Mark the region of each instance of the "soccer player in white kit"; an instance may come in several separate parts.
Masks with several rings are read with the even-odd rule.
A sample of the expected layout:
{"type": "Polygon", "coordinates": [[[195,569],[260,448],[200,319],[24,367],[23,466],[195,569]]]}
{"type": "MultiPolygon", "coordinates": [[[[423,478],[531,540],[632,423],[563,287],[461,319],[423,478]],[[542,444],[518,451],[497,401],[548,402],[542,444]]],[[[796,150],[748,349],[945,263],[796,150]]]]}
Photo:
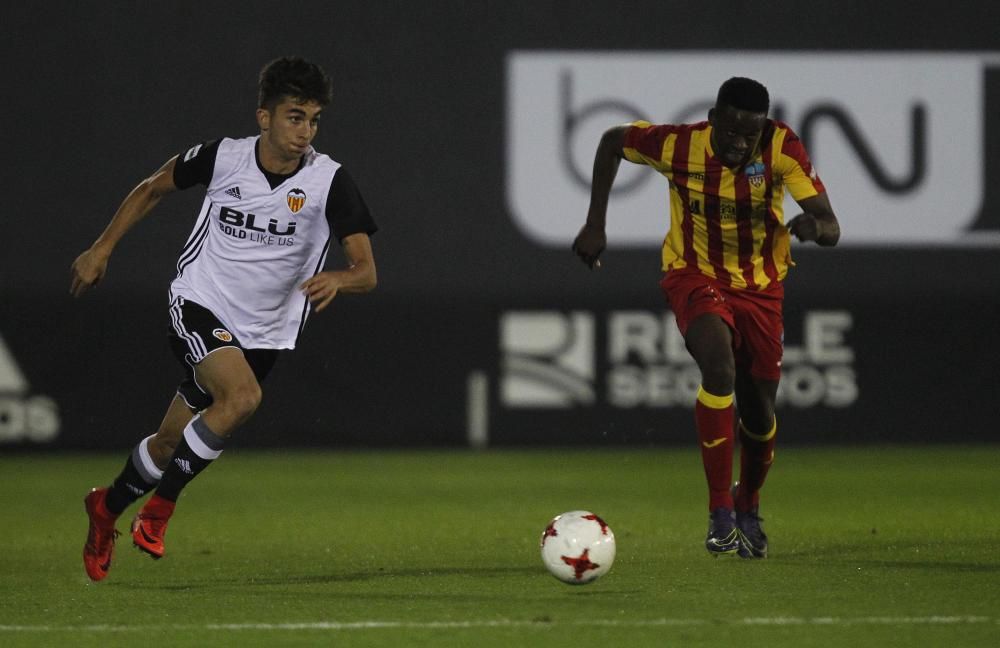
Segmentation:
{"type": "Polygon", "coordinates": [[[176,156],[140,184],[124,200],[104,232],[73,262],[71,293],[77,297],[104,277],[111,252],[127,231],[149,213],[164,195],[199,184],[207,186],[203,207],[177,262],[177,275],[170,287],[170,344],[186,373],[156,433],[140,441],[110,487],[92,489],[84,500],[90,527],[83,553],[85,568],[91,580],[103,580],[110,569],[116,535],[115,520],[130,504],[155,489],[132,523],[133,544],[155,558],[163,557],[163,535],[181,489],[219,455],[232,432],[253,414],[262,399],[260,383],[273,366],[280,349],[293,349],[311,308],[321,312],[339,292],[358,293],[373,290],[377,280],[370,236],[378,229],[356,185],[342,165],[312,148],[321,113],[330,100],[330,80],[319,66],[299,58],[281,58],[267,64],[260,73],[257,119],[261,134],[241,139],[224,138],[199,144],[176,156]],[[348,268],[323,271],[332,236],[341,242],[348,268]]]}

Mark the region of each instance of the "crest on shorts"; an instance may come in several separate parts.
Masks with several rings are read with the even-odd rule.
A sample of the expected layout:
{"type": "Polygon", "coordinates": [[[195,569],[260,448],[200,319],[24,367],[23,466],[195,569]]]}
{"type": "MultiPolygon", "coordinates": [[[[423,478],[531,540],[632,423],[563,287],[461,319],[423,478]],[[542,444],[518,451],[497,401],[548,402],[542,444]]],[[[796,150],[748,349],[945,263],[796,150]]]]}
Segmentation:
{"type": "Polygon", "coordinates": [[[301,188],[294,188],[290,190],[286,196],[286,201],[289,208],[292,213],[296,213],[300,211],[306,202],[306,194],[301,188]]]}
{"type": "Polygon", "coordinates": [[[759,187],[764,184],[765,178],[765,168],[763,163],[759,161],[755,161],[754,163],[746,166],[744,172],[747,176],[750,184],[755,187],[759,187]]]}
{"type": "Polygon", "coordinates": [[[233,338],[232,334],[228,331],[221,328],[217,328],[212,331],[213,336],[220,340],[224,342],[232,342],[233,338]]]}

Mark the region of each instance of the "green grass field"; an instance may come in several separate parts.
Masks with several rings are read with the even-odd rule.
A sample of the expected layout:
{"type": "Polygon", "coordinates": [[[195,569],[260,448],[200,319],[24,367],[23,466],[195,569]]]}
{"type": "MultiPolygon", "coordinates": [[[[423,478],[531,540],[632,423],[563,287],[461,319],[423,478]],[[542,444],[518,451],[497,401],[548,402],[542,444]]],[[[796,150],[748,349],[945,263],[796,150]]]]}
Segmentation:
{"type": "Polygon", "coordinates": [[[82,499],[90,487],[108,483],[126,455],[25,455],[0,458],[0,646],[207,646],[598,646],[1000,646],[1000,517],[994,508],[1000,487],[1000,446],[780,449],[761,505],[772,556],[763,562],[710,557],[702,546],[707,516],[700,460],[696,450],[421,452],[228,452],[183,493],[167,536],[167,556],[157,563],[132,548],[128,534],[120,539],[111,575],[102,583],[89,583],[79,558],[87,529],[82,499]],[[589,586],[567,586],[548,575],[539,560],[538,537],[552,515],[581,507],[604,516],[616,534],[619,553],[610,574],[589,586]]]}

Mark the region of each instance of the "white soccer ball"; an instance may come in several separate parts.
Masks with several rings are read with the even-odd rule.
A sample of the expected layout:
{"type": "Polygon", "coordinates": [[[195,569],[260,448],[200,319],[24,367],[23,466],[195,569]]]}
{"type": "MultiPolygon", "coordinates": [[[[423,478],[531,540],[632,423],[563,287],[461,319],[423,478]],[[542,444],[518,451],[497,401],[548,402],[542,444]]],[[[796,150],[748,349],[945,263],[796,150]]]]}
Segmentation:
{"type": "Polygon", "coordinates": [[[564,513],[553,518],[546,527],[541,536],[541,557],[548,571],[558,579],[569,584],[585,584],[593,581],[607,573],[612,566],[616,553],[615,537],[609,526],[598,516],[588,511],[578,510],[564,513]]]}

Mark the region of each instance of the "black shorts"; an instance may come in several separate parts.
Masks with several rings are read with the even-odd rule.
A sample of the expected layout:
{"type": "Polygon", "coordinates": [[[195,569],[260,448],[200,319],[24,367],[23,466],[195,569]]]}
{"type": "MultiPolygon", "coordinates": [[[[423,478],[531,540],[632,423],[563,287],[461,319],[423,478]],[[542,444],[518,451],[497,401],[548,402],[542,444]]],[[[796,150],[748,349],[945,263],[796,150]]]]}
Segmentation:
{"type": "Polygon", "coordinates": [[[212,352],[225,347],[233,347],[242,351],[259,384],[269,374],[278,357],[278,351],[273,349],[245,349],[239,341],[211,311],[193,302],[178,298],[170,306],[171,325],[167,328],[171,349],[184,368],[186,376],[176,391],[193,411],[202,411],[214,402],[212,396],[197,383],[194,367],[212,352]]]}

